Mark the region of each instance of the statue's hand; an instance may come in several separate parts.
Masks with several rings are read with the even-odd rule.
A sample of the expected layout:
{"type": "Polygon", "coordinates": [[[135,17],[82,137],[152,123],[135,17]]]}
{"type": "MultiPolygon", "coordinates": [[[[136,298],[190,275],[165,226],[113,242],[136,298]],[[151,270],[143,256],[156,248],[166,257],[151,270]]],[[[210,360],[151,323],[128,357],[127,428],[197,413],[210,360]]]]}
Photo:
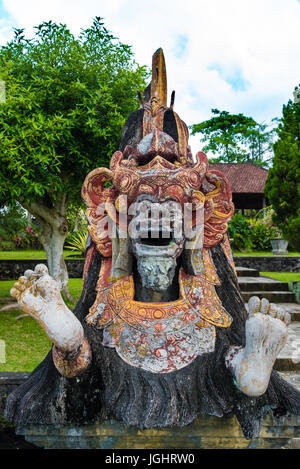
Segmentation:
{"type": "Polygon", "coordinates": [[[83,340],[83,330],[81,324],[72,312],[66,306],[61,296],[59,287],[57,283],[48,273],[47,266],[40,264],[36,266],[34,271],[28,270],[20,277],[11,290],[11,294],[18,302],[20,308],[38,321],[50,339],[60,350],[73,353],[79,348],[83,340]]]}
{"type": "Polygon", "coordinates": [[[250,396],[260,396],[265,392],[268,386],[271,373],[276,359],[286,342],[287,336],[287,326],[290,322],[290,315],[282,309],[271,303],[265,298],[261,300],[256,296],[249,298],[248,307],[249,314],[246,324],[246,345],[244,348],[240,347],[231,347],[226,357],[226,365],[231,371],[241,391],[250,396]]]}

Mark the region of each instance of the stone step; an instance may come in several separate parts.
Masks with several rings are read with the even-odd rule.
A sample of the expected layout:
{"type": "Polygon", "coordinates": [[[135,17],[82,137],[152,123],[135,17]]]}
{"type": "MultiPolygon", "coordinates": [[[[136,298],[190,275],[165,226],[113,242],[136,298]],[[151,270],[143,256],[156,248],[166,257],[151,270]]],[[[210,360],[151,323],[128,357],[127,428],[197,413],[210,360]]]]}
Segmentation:
{"type": "Polygon", "coordinates": [[[255,269],[244,267],[236,267],[237,276],[240,277],[249,277],[247,276],[255,277],[259,277],[259,271],[255,269]]]}
{"type": "Polygon", "coordinates": [[[300,371],[296,372],[294,371],[290,371],[280,372],[279,370],[279,375],[286,381],[290,384],[294,386],[299,392],[300,390],[300,371]]]}
{"type": "Polygon", "coordinates": [[[288,327],[288,336],[286,344],[280,353],[275,362],[274,369],[278,371],[291,372],[300,372],[300,322],[292,322],[288,327]]]}
{"type": "MultiPolygon", "coordinates": [[[[112,420],[86,425],[34,425],[17,428],[17,434],[25,436],[26,440],[41,448],[50,449],[110,449],[117,450],[128,449],[132,450],[141,449],[174,449],[247,449],[281,449],[298,448],[298,442],[300,416],[288,415],[275,420],[272,413],[268,412],[264,417],[259,437],[251,440],[245,438],[235,416],[230,416],[221,418],[213,416],[204,415],[198,417],[186,427],[173,426],[172,428],[146,429],[142,430],[134,427],[126,427],[119,423],[112,420]]],[[[144,467],[160,461],[152,459],[148,456],[144,467]]]]}
{"type": "Polygon", "coordinates": [[[242,292],[247,291],[285,291],[289,291],[288,283],[266,277],[254,277],[250,276],[248,277],[242,277],[238,279],[239,286],[242,292]]]}
{"type": "Polygon", "coordinates": [[[277,303],[277,306],[285,309],[285,311],[289,313],[293,322],[297,322],[296,321],[300,322],[300,304],[296,303],[277,303]]]}
{"type": "Polygon", "coordinates": [[[294,293],[285,291],[263,291],[260,290],[256,291],[242,291],[242,295],[245,302],[249,302],[248,301],[251,296],[258,296],[260,299],[265,298],[269,300],[270,302],[275,303],[295,303],[295,297],[294,293]]]}

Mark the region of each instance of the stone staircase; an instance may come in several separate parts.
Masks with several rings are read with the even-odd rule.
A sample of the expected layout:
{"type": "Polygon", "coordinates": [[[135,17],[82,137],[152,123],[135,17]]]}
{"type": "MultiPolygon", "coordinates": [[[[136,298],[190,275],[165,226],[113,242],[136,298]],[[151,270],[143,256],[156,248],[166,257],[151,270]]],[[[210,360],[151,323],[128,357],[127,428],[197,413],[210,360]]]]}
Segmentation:
{"type": "Polygon", "coordinates": [[[239,280],[239,284],[246,303],[251,296],[266,297],[270,302],[277,303],[294,303],[296,302],[294,293],[289,291],[288,283],[262,276],[260,276],[258,270],[242,267],[238,267],[236,268],[239,280]]]}
{"type": "Polygon", "coordinates": [[[275,363],[274,368],[279,371],[283,378],[300,390],[300,304],[297,304],[293,293],[289,291],[287,283],[272,279],[267,277],[261,276],[257,270],[243,267],[236,267],[239,284],[246,304],[251,296],[257,296],[261,298],[265,297],[271,302],[285,309],[291,316],[291,323],[288,327],[288,339],[286,344],[282,350],[275,363]]]}

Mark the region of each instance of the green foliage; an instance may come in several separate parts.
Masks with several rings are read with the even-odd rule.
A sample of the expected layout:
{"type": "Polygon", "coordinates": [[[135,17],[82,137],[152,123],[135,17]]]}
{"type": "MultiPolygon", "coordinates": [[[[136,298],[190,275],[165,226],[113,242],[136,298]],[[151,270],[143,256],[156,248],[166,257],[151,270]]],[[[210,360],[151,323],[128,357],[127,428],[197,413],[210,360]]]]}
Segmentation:
{"type": "Polygon", "coordinates": [[[77,231],[79,232],[70,233],[67,238],[66,241],[66,245],[65,243],[64,249],[66,249],[78,252],[79,251],[84,257],[85,253],[87,240],[87,231],[77,231]]]}
{"type": "Polygon", "coordinates": [[[192,134],[200,133],[204,136],[199,140],[204,143],[203,152],[211,152],[218,157],[209,159],[212,162],[222,162],[231,163],[250,162],[262,166],[267,164],[267,160],[266,155],[270,152],[271,144],[273,140],[274,130],[267,130],[268,125],[262,124],[258,124],[253,118],[244,116],[243,114],[231,114],[226,111],[220,111],[217,109],[211,109],[214,116],[210,119],[199,124],[195,124],[191,126],[192,134]]]}
{"type": "Polygon", "coordinates": [[[86,174],[96,167],[108,164],[113,151],[117,150],[119,139],[125,119],[132,110],[138,107],[136,89],[144,87],[147,74],[146,68],[137,65],[130,47],[119,42],[108,32],[100,18],[95,18],[92,26],[82,31],[78,38],[74,37],[65,25],[51,22],[45,22],[35,28],[34,38],[26,38],[23,29],[15,30],[15,38],[0,49],[0,78],[6,82],[6,102],[0,105],[0,140],[1,144],[0,169],[0,198],[6,200],[24,200],[28,203],[41,198],[50,208],[59,193],[65,193],[68,201],[73,200],[75,204],[80,198],[80,189],[86,174]]]}
{"type": "Polygon", "coordinates": [[[33,228],[28,226],[28,221],[25,210],[18,203],[14,202],[7,206],[4,206],[0,211],[0,249],[4,251],[12,251],[16,249],[41,248],[41,246],[38,240],[37,231],[37,227],[33,228]]]}
{"type": "Polygon", "coordinates": [[[38,229],[35,220],[31,221],[35,227],[28,226],[28,221],[25,210],[18,203],[14,202],[7,206],[4,206],[0,211],[1,212],[0,219],[0,249],[4,251],[13,251],[16,249],[37,249],[41,248],[37,233],[38,229]]]}
{"type": "Polygon", "coordinates": [[[296,249],[300,249],[300,142],[300,103],[294,103],[289,100],[288,104],[283,106],[283,115],[279,123],[277,131],[279,139],[274,146],[274,155],[273,166],[269,171],[265,187],[265,194],[272,205],[274,209],[273,221],[282,230],[284,237],[288,240],[291,247],[296,249]]]}
{"type": "Polygon", "coordinates": [[[251,235],[251,240],[253,249],[260,250],[271,250],[272,246],[271,245],[271,239],[274,239],[275,233],[275,228],[271,224],[266,222],[262,219],[252,219],[250,223],[251,235]]]}
{"type": "Polygon", "coordinates": [[[69,203],[67,210],[67,218],[69,229],[71,232],[77,230],[82,231],[86,230],[87,223],[86,212],[86,208],[83,202],[80,204],[69,203]]]}
{"type": "Polygon", "coordinates": [[[251,235],[250,223],[240,212],[236,212],[228,224],[228,232],[229,236],[232,240],[231,245],[232,249],[239,251],[248,250],[252,248],[251,235]]]}
{"type": "Polygon", "coordinates": [[[13,241],[1,239],[0,242],[0,251],[8,251],[10,252],[15,250],[16,248],[15,243],[13,241]]]}
{"type": "Polygon", "coordinates": [[[23,208],[17,202],[13,202],[9,205],[5,206],[0,209],[0,238],[6,239],[12,236],[21,231],[25,230],[28,224],[26,214],[23,208]]]}

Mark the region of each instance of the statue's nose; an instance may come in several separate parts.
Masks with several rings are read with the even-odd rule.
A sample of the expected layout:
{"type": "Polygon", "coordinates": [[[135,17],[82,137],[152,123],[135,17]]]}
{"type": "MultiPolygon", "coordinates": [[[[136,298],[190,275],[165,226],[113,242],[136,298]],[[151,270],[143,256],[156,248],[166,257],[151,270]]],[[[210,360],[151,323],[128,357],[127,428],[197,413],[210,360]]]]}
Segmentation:
{"type": "Polygon", "coordinates": [[[178,159],[179,155],[178,150],[178,145],[171,136],[166,133],[155,127],[154,127],[151,133],[147,134],[140,142],[137,146],[136,155],[139,161],[143,164],[149,161],[156,156],[159,155],[172,162],[178,159]]]}

